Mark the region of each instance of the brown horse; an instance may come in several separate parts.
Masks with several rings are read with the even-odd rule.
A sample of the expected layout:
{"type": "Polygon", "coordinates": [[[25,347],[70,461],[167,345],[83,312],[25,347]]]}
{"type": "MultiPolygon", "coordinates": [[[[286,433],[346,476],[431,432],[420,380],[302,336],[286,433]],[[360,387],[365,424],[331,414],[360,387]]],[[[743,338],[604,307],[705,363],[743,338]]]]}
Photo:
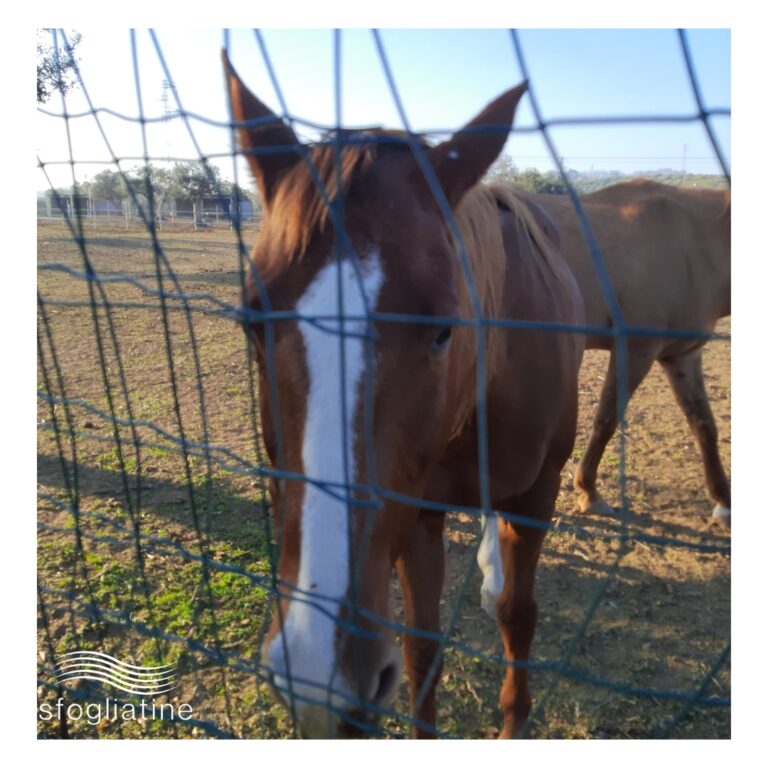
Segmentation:
{"type": "Polygon", "coordinates": [[[279,598],[261,658],[278,695],[292,710],[305,736],[358,735],[381,713],[398,688],[401,663],[388,608],[390,572],[397,567],[405,602],[404,650],[416,736],[435,735],[435,687],[441,666],[439,608],[444,568],[444,505],[482,506],[482,479],[486,476],[492,509],[530,519],[539,526],[489,518],[480,559],[485,571],[484,601],[498,619],[509,664],[501,692],[504,736],[513,736],[524,723],[531,705],[524,665],[535,629],[534,570],[575,434],[578,373],[584,342],[579,334],[539,329],[486,329],[482,348],[476,345],[476,326],[446,324],[445,318],[473,321],[478,303],[484,317],[577,324],[583,322],[583,304],[572,273],[535,221],[535,214],[508,189],[477,185],[503,147],[525,84],[504,93],[458,133],[434,147],[391,133],[345,135],[340,155],[332,142],[302,148],[293,131],[247,90],[224,57],[229,93],[241,145],[261,193],[266,214],[252,254],[249,309],[290,314],[249,326],[260,369],[260,405],[264,439],[272,465],[282,477],[271,484],[274,526],[279,544],[279,598]],[[487,468],[478,456],[478,389],[482,392],[487,416],[487,468]],[[437,196],[441,189],[463,236],[455,239],[437,196]],[[462,239],[475,291],[469,290],[457,257],[462,239]],[[485,383],[477,387],[478,349],[485,354],[485,383]],[[426,181],[430,168],[439,188],[426,181]],[[403,322],[402,314],[424,322],[403,322]]]}
{"type": "MultiPolygon", "coordinates": [[[[677,188],[642,179],[613,186],[583,197],[582,204],[600,249],[626,325],[654,329],[711,332],[718,319],[730,314],[730,191],[677,188]]],[[[703,340],[643,335],[628,337],[627,390],[628,399],[658,359],[695,436],[702,455],[708,492],[715,505],[713,519],[730,526],[730,486],[718,453],[716,424],[706,396],[702,371],[703,340]]],[[[602,512],[611,511],[596,489],[597,470],[606,446],[617,428],[617,401],[616,352],[610,335],[589,335],[586,347],[611,350],[610,361],[590,440],[575,477],[581,509],[602,512]]],[[[612,318],[572,204],[567,197],[536,195],[534,199],[554,218],[560,234],[562,252],[574,272],[585,300],[588,325],[609,328],[612,318]]]]}

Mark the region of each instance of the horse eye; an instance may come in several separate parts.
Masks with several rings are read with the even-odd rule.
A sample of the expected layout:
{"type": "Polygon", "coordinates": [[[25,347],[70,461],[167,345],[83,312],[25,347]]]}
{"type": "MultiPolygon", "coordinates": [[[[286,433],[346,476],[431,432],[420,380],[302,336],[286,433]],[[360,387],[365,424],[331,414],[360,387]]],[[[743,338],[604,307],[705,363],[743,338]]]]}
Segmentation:
{"type": "Polygon", "coordinates": [[[449,325],[441,329],[435,338],[432,345],[431,351],[434,356],[444,351],[451,337],[452,329],[449,325]]]}

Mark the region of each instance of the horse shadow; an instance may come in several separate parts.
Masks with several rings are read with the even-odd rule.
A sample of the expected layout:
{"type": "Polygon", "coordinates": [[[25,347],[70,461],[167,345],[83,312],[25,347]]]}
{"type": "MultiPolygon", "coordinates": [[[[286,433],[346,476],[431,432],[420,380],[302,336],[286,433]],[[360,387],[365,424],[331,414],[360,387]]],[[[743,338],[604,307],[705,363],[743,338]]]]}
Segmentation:
{"type": "Polygon", "coordinates": [[[59,516],[55,527],[71,526],[76,511],[78,523],[86,528],[94,522],[101,532],[120,538],[134,537],[134,520],[141,520],[146,531],[160,534],[171,542],[197,542],[197,550],[203,540],[210,546],[222,545],[225,551],[232,547],[253,550],[254,555],[264,556],[268,529],[266,518],[269,506],[263,484],[258,477],[242,477],[237,484],[219,470],[195,475],[190,482],[184,477],[173,479],[154,470],[150,461],[141,474],[110,467],[106,468],[57,456],[38,454],[39,517],[42,530],[50,529],[54,518],[59,516]],[[69,521],[61,521],[62,514],[69,515],[69,521]]]}

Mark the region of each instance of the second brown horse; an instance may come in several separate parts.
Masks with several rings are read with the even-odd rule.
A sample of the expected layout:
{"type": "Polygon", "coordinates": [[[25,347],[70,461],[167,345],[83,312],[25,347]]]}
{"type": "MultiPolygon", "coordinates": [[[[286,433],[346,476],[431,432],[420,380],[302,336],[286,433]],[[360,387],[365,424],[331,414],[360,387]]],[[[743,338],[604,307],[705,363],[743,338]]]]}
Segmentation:
{"type": "MultiPolygon", "coordinates": [[[[626,326],[673,332],[669,335],[629,335],[626,385],[627,401],[645,377],[655,360],[660,363],[693,432],[702,455],[707,489],[715,505],[712,516],[717,522],[730,527],[731,488],[718,452],[716,424],[707,398],[702,369],[703,339],[673,337],[675,331],[713,332],[717,320],[731,313],[731,191],[673,187],[646,180],[618,184],[580,198],[599,247],[626,326]]],[[[575,274],[585,300],[588,325],[609,328],[614,323],[572,203],[566,196],[536,195],[531,197],[556,221],[563,254],[575,274]]],[[[581,510],[611,512],[597,490],[597,470],[607,444],[617,428],[617,366],[614,342],[612,336],[596,334],[587,337],[587,348],[611,350],[610,361],[588,445],[575,475],[581,510]]]]}

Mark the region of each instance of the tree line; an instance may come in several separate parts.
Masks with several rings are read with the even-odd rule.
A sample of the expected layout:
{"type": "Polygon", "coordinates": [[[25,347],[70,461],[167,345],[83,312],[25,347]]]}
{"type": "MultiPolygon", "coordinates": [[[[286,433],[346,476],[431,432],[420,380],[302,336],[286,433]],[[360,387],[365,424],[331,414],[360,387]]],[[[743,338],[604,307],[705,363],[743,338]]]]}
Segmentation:
{"type": "MultiPolygon", "coordinates": [[[[73,189],[56,190],[64,201],[74,194],[106,201],[117,210],[132,210],[136,203],[147,207],[151,196],[154,209],[158,215],[173,209],[176,198],[191,202],[195,224],[202,218],[203,200],[209,196],[224,196],[240,201],[247,200],[251,202],[256,216],[261,207],[257,194],[222,178],[218,168],[202,160],[175,162],[171,167],[160,167],[151,163],[136,166],[124,172],[105,169],[91,179],[77,184],[73,189]]],[[[669,170],[650,171],[639,174],[628,174],[616,171],[583,172],[567,170],[567,178],[578,194],[586,194],[623,181],[640,176],[676,186],[697,186],[705,188],[724,188],[727,184],[723,177],[714,175],[690,174],[669,170]]],[[[525,192],[551,194],[567,194],[567,186],[557,171],[544,172],[534,168],[519,170],[509,156],[502,156],[487,174],[485,181],[508,184],[525,192]]]]}
{"type": "MultiPolygon", "coordinates": [[[[687,173],[670,169],[665,169],[635,173],[626,173],[616,170],[582,172],[570,169],[566,171],[566,178],[578,194],[587,194],[630,179],[640,177],[675,186],[695,186],[703,188],[725,188],[728,184],[722,175],[687,173]]],[[[486,177],[487,182],[507,184],[526,192],[544,194],[567,194],[567,187],[558,171],[543,172],[534,168],[519,170],[510,156],[504,155],[493,165],[486,177]]]]}
{"type": "Polygon", "coordinates": [[[136,203],[146,208],[150,200],[156,213],[160,214],[172,208],[175,198],[191,202],[194,221],[198,222],[202,215],[204,198],[211,196],[223,196],[240,201],[249,200],[253,205],[255,213],[260,207],[257,196],[230,181],[223,179],[218,168],[202,160],[175,162],[171,167],[160,167],[151,163],[136,166],[123,172],[105,169],[89,180],[77,183],[73,189],[57,190],[60,197],[65,200],[73,194],[106,201],[117,210],[132,210],[136,203]]]}

